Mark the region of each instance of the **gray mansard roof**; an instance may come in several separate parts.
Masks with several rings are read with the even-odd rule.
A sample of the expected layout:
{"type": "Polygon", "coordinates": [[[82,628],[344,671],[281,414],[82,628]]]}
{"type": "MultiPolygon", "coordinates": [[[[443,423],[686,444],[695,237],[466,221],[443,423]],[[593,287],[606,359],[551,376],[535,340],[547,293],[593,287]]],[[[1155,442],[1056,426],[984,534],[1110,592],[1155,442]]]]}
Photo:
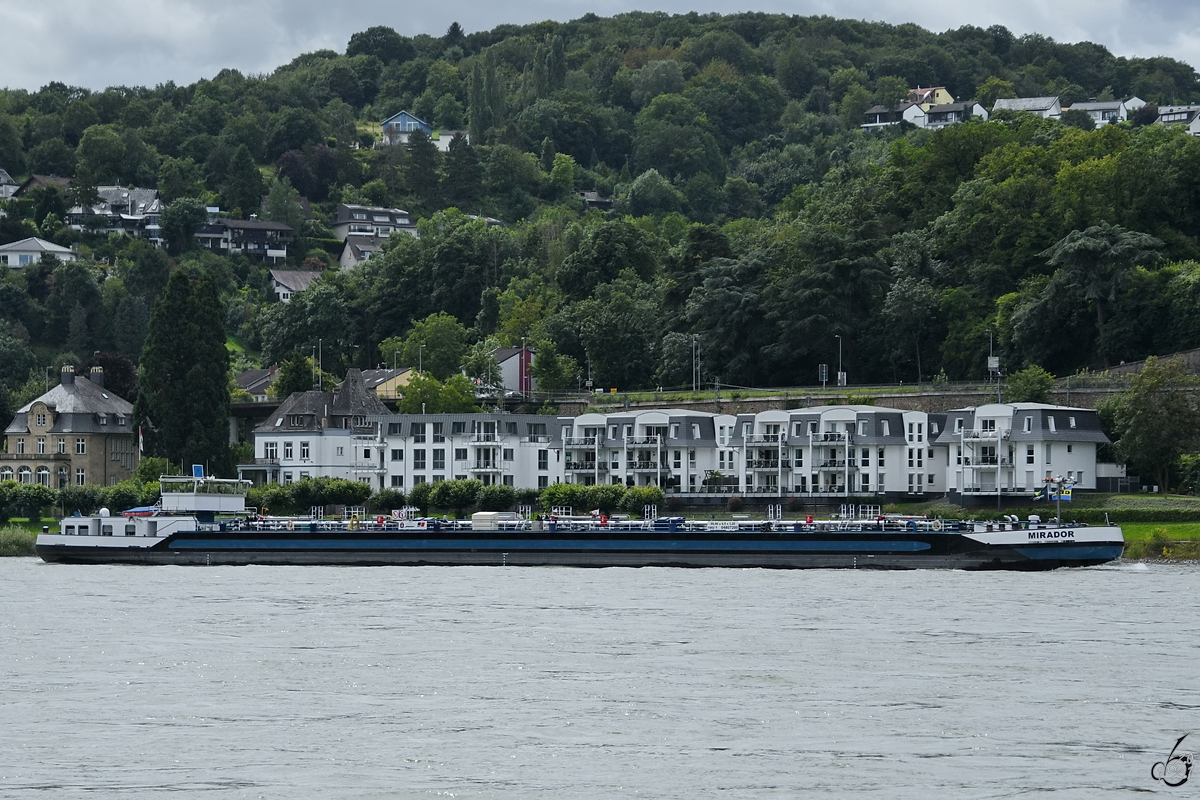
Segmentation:
{"type": "MultiPolygon", "coordinates": [[[[1035,403],[1018,403],[1009,405],[1013,409],[1009,441],[1045,441],[1109,443],[1109,438],[1105,435],[1097,412],[1091,409],[1076,408],[1035,403]],[[1031,418],[1030,431],[1025,432],[1025,421],[1027,417],[1031,418]],[[1051,419],[1054,425],[1052,430],[1051,419]],[[1072,418],[1075,424],[1071,425],[1072,418]]],[[[950,445],[959,441],[959,435],[955,432],[957,420],[962,419],[962,430],[974,430],[977,408],[965,408],[948,412],[937,443],[950,445]]]]}
{"type": "Polygon", "coordinates": [[[54,423],[49,433],[120,433],[129,431],[128,427],[123,429],[116,424],[118,417],[127,426],[132,415],[133,405],[84,376],[70,375],[65,383],[61,382],[42,395],[19,409],[15,417],[6,429],[6,433],[20,434],[29,432],[28,415],[36,404],[44,404],[54,416],[54,423]],[[100,425],[101,415],[115,424],[100,425]]]}

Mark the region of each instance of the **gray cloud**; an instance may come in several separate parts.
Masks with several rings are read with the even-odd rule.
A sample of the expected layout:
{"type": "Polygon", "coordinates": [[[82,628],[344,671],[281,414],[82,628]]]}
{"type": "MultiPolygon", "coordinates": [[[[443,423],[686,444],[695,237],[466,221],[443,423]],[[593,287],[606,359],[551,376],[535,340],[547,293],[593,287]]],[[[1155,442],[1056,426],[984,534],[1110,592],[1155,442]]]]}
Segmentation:
{"type": "MultiPolygon", "coordinates": [[[[351,34],[375,25],[388,25],[405,34],[441,34],[455,20],[468,31],[485,30],[503,23],[526,23],[547,19],[568,20],[592,11],[604,17],[646,6],[626,0],[529,0],[518,7],[470,0],[454,0],[422,5],[381,0],[338,1],[296,0],[108,0],[44,0],[40,3],[11,1],[0,4],[0,26],[7,49],[0,85],[33,90],[53,80],[99,89],[112,85],[152,85],[170,80],[186,84],[230,66],[246,73],[269,72],[303,52],[324,48],[342,51],[351,34]]],[[[907,0],[758,0],[755,10],[793,14],[826,14],[837,17],[914,23],[938,32],[964,25],[1004,25],[1017,34],[1039,32],[1060,41],[1095,40],[1119,55],[1142,56],[1168,55],[1195,65],[1200,58],[1200,6],[1183,0],[1056,0],[984,0],[970,4],[957,0],[927,0],[919,5],[907,0]]],[[[747,9],[741,0],[659,0],[655,7],[673,14],[689,11],[731,13],[747,9]]]]}

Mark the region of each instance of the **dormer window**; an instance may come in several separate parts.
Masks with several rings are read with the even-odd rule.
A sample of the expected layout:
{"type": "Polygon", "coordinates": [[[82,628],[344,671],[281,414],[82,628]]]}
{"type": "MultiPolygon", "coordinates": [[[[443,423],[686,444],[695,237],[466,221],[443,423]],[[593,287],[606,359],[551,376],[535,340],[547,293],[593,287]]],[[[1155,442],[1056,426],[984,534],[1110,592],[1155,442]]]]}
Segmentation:
{"type": "Polygon", "coordinates": [[[39,427],[45,427],[47,423],[47,416],[44,412],[40,412],[35,415],[36,425],[39,427]]]}
{"type": "Polygon", "coordinates": [[[305,419],[304,415],[289,415],[288,420],[288,427],[303,427],[305,424],[305,419]]]}
{"type": "Polygon", "coordinates": [[[108,421],[107,414],[102,413],[98,415],[98,421],[101,426],[107,425],[108,421]]]}

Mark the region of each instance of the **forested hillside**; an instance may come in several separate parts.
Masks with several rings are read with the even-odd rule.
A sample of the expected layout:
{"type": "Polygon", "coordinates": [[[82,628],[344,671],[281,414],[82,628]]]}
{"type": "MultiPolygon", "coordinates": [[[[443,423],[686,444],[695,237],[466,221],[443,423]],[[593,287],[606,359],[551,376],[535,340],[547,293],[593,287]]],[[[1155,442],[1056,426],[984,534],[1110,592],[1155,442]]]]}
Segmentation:
{"type": "Polygon", "coordinates": [[[1200,344],[1200,140],[1155,123],[1153,113],[1097,130],[1008,112],[934,132],[898,126],[876,134],[858,130],[864,110],[875,102],[893,108],[911,87],[936,85],[990,107],[997,97],[1059,95],[1064,103],[1136,95],[1156,105],[1200,101],[1200,80],[1191,66],[1167,58],[1117,59],[1101,46],[971,27],[935,34],[914,26],[754,14],[728,16],[636,13],[465,33],[455,24],[443,37],[404,37],[378,26],[351,37],[345,52],[306,53],[266,76],[228,70],[189,86],[115,87],[99,93],[53,83],[36,92],[0,90],[0,166],[19,181],[31,174],[73,177],[71,189],[43,188],[6,205],[0,244],[34,236],[80,248],[86,262],[37,264],[0,276],[0,381],[12,404],[41,391],[45,368],[107,350],[139,357],[153,310],[173,269],[207,270],[220,286],[227,330],[242,368],[308,355],[321,339],[327,367],[368,366],[413,355],[400,347],[414,324],[442,311],[453,317],[457,346],[536,345],[544,387],[565,391],[589,368],[597,386],[627,389],[690,384],[693,336],[701,347],[704,378],[738,386],[815,383],[818,363],[836,361],[840,341],[851,383],[981,377],[991,334],[1010,371],[1032,363],[1061,374],[1200,344]],[[286,222],[303,234],[290,251],[293,266],[329,270],[289,304],[272,303],[263,264],[194,250],[184,212],[201,204],[286,222]],[[154,188],[172,205],[162,217],[171,252],[120,236],[102,237],[63,226],[69,206],[111,183],[154,188]],[[341,201],[400,207],[421,217],[419,238],[395,235],[383,254],[350,271],[338,271],[330,220],[341,201]],[[420,135],[404,147],[377,148],[380,121],[405,108],[441,130],[470,130],[444,154],[420,135]],[[614,198],[613,210],[587,209],[577,191],[614,198]],[[316,218],[305,222],[297,196],[310,200],[316,218]]]}

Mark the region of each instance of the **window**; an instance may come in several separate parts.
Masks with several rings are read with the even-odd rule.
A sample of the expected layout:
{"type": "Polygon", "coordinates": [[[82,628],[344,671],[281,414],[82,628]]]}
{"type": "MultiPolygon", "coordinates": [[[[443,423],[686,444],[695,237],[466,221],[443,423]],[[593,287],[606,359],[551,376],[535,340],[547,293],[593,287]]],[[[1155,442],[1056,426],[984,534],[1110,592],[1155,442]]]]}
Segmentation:
{"type": "Polygon", "coordinates": [[[57,439],[57,452],[60,454],[66,454],[66,439],[61,437],[57,439]]]}
{"type": "Polygon", "coordinates": [[[868,491],[870,488],[870,473],[861,473],[861,487],[863,491],[868,491]]]}
{"type": "Polygon", "coordinates": [[[98,417],[98,423],[103,426],[107,424],[107,414],[102,413],[97,415],[98,417]]]}
{"type": "Polygon", "coordinates": [[[404,454],[403,449],[390,449],[390,460],[394,462],[402,462],[404,454]]]}
{"type": "Polygon", "coordinates": [[[42,466],[37,468],[37,484],[48,488],[50,485],[50,472],[49,468],[45,466],[42,466]]]}
{"type": "Polygon", "coordinates": [[[861,466],[865,467],[869,466],[870,456],[870,448],[861,448],[861,466]]]}
{"type": "Polygon", "coordinates": [[[930,433],[932,437],[938,434],[939,428],[939,424],[935,422],[930,422],[930,433]]]}
{"type": "Polygon", "coordinates": [[[432,431],[432,441],[436,443],[445,442],[445,437],[443,433],[443,429],[444,423],[437,422],[431,423],[432,431]]]}
{"type": "Polygon", "coordinates": [[[1076,428],[1076,417],[1072,416],[1068,417],[1069,428],[1073,429],[1076,428]]]}
{"type": "Polygon", "coordinates": [[[618,426],[614,425],[609,427],[609,438],[616,440],[618,437],[618,426]]]}
{"type": "Polygon", "coordinates": [[[543,450],[538,450],[537,459],[537,469],[543,471],[548,470],[548,450],[541,449],[543,450]]]}
{"type": "Polygon", "coordinates": [[[1045,445],[1045,463],[1048,465],[1052,463],[1052,445],[1048,441],[1045,445]]]}
{"type": "Polygon", "coordinates": [[[284,459],[289,460],[293,458],[294,454],[294,448],[293,443],[289,441],[284,441],[284,459]]]}
{"type": "Polygon", "coordinates": [[[671,439],[675,439],[679,438],[679,427],[680,427],[678,423],[674,423],[670,425],[670,429],[669,436],[671,439]]]}
{"type": "Polygon", "coordinates": [[[1023,420],[1023,433],[1031,433],[1032,429],[1032,416],[1026,415],[1023,420]]]}
{"type": "Polygon", "coordinates": [[[1073,445],[1069,443],[1066,446],[1066,452],[1069,454],[1073,452],[1073,445]]]}
{"type": "Polygon", "coordinates": [[[86,470],[83,468],[76,468],[76,485],[81,486],[86,484],[86,470]]]}
{"type": "Polygon", "coordinates": [[[301,460],[310,460],[310,443],[306,441],[302,441],[300,444],[300,456],[301,460]]]}
{"type": "Polygon", "coordinates": [[[518,422],[505,422],[505,429],[507,434],[512,435],[517,435],[518,431],[518,422]]]}
{"type": "Polygon", "coordinates": [[[422,443],[426,441],[426,427],[425,423],[412,423],[410,429],[412,440],[416,443],[422,443]]]}
{"type": "Polygon", "coordinates": [[[809,421],[809,433],[814,434],[818,433],[819,425],[819,421],[809,421]]]}
{"type": "Polygon", "coordinates": [[[44,413],[37,413],[35,419],[36,417],[36,425],[39,427],[46,427],[47,415],[44,413]]]}
{"type": "Polygon", "coordinates": [[[986,419],[980,421],[980,430],[983,432],[994,432],[996,429],[996,419],[986,419]]]}
{"type": "Polygon", "coordinates": [[[867,420],[858,420],[858,436],[867,436],[867,420]]]}
{"type": "Polygon", "coordinates": [[[924,423],[918,422],[916,427],[917,431],[916,436],[916,442],[923,442],[924,438],[924,423]]]}
{"type": "Polygon", "coordinates": [[[340,457],[344,455],[344,446],[337,446],[336,449],[336,455],[340,457]]]}
{"type": "Polygon", "coordinates": [[[387,432],[389,436],[398,436],[402,435],[402,423],[393,423],[388,423],[387,432]]]}
{"type": "Polygon", "coordinates": [[[263,458],[273,460],[278,458],[278,443],[273,441],[263,442],[263,458]]]}
{"type": "Polygon", "coordinates": [[[794,467],[798,469],[804,467],[804,450],[798,447],[795,451],[794,467]]]}
{"type": "Polygon", "coordinates": [[[673,450],[673,467],[676,469],[682,469],[682,451],[678,450],[673,450]]]}
{"type": "Polygon", "coordinates": [[[424,470],[426,467],[426,451],[423,449],[417,449],[413,451],[413,460],[412,462],[414,470],[424,470]]]}
{"type": "Polygon", "coordinates": [[[1035,452],[1034,445],[1030,444],[1031,445],[1027,445],[1026,452],[1026,464],[1035,464],[1035,452]]]}
{"type": "Polygon", "coordinates": [[[363,448],[363,459],[366,461],[370,461],[372,458],[372,448],[363,448]]]}
{"type": "Polygon", "coordinates": [[[303,427],[305,423],[304,415],[288,415],[288,427],[303,427]]]}
{"type": "Polygon", "coordinates": [[[908,461],[908,465],[910,468],[914,467],[914,448],[908,448],[907,453],[908,461]]]}
{"type": "Polygon", "coordinates": [[[544,489],[548,487],[548,476],[543,475],[538,477],[538,489],[544,489]]]}
{"type": "Polygon", "coordinates": [[[748,439],[750,436],[752,431],[753,423],[743,423],[743,439],[748,439]]]}
{"type": "Polygon", "coordinates": [[[1076,480],[1078,484],[1082,484],[1084,480],[1084,472],[1081,470],[1076,473],[1076,480]]]}
{"type": "Polygon", "coordinates": [[[700,425],[697,423],[692,423],[692,438],[697,440],[701,438],[700,425]]]}
{"type": "Polygon", "coordinates": [[[36,452],[39,454],[45,454],[46,450],[46,442],[45,437],[37,437],[36,442],[36,452]]]}
{"type": "Polygon", "coordinates": [[[890,424],[888,420],[881,420],[881,435],[885,437],[890,436],[890,424]]]}
{"type": "Polygon", "coordinates": [[[457,461],[464,461],[468,460],[468,452],[467,448],[454,448],[454,459],[457,461]]]}
{"type": "Polygon", "coordinates": [[[511,448],[502,448],[502,460],[506,461],[510,461],[514,460],[514,450],[511,448]]]}
{"type": "Polygon", "coordinates": [[[907,426],[907,441],[912,442],[916,441],[914,438],[914,423],[909,422],[907,426]]]}
{"type": "Polygon", "coordinates": [[[458,435],[465,434],[466,430],[466,422],[464,421],[451,422],[452,430],[452,435],[458,435]]]}
{"type": "Polygon", "coordinates": [[[13,469],[9,467],[5,467],[0,470],[0,481],[9,481],[13,480],[13,469]]]}
{"type": "MultiPolygon", "coordinates": [[[[885,448],[878,448],[877,455],[877,467],[881,468],[885,466],[885,448]]],[[[881,481],[882,483],[882,476],[881,481]]]]}
{"type": "Polygon", "coordinates": [[[514,476],[510,475],[503,475],[503,485],[511,487],[515,486],[514,476]]]}
{"type": "Polygon", "coordinates": [[[437,470],[445,470],[445,448],[436,448],[432,450],[432,469],[437,470]]]}
{"type": "Polygon", "coordinates": [[[75,454],[80,455],[86,454],[86,438],[77,438],[75,446],[75,454]]]}
{"type": "Polygon", "coordinates": [[[1052,415],[1048,417],[1049,425],[1049,430],[1052,432],[1056,432],[1056,418],[1052,415]]]}
{"type": "Polygon", "coordinates": [[[400,475],[392,475],[390,478],[390,483],[391,487],[396,488],[402,488],[404,485],[404,476],[400,475]]]}
{"type": "Polygon", "coordinates": [[[954,427],[954,433],[957,434],[962,432],[963,426],[963,418],[955,418],[954,427]]]}
{"type": "Polygon", "coordinates": [[[25,439],[16,439],[16,454],[23,454],[25,451],[25,439]]]}

